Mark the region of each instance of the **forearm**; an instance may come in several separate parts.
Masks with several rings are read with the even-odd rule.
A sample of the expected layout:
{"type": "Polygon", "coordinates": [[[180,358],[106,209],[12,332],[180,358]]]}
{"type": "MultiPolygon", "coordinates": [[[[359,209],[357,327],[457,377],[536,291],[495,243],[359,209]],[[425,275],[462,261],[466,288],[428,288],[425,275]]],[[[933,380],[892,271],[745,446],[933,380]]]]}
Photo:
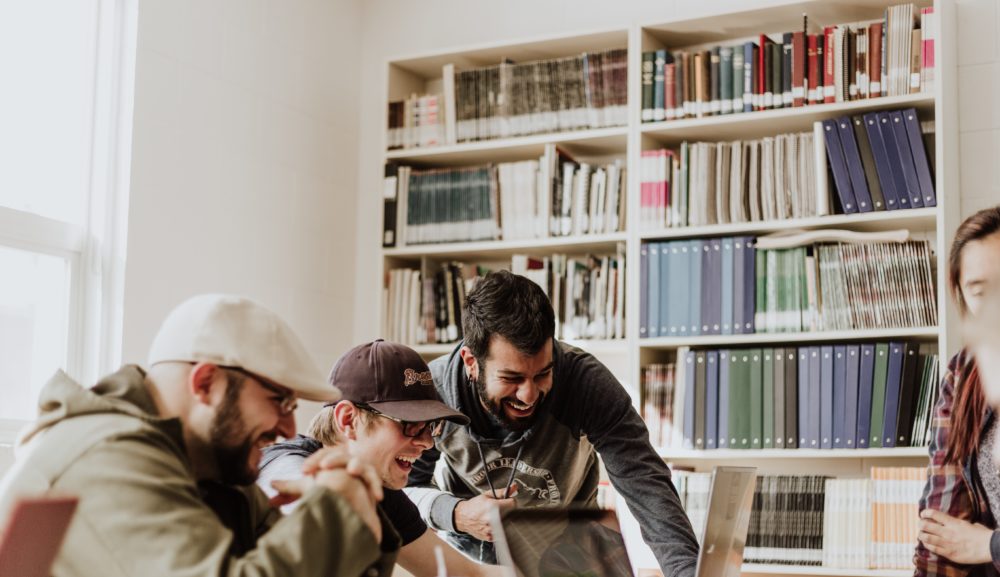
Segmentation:
{"type": "Polygon", "coordinates": [[[462,500],[450,493],[433,487],[408,487],[403,490],[418,508],[422,517],[429,526],[437,530],[452,532],[459,532],[455,524],[455,509],[462,500]]]}

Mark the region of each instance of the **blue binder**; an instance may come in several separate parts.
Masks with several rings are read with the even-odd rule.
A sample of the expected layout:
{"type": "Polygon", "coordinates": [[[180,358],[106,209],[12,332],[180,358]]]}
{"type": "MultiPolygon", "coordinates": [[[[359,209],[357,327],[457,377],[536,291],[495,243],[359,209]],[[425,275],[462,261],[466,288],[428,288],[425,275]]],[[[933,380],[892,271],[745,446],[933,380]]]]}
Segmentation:
{"type": "Polygon", "coordinates": [[[718,353],[718,398],[716,447],[722,449],[729,447],[729,430],[728,423],[730,390],[730,359],[728,350],[720,350],[718,353]]]}
{"type": "Polygon", "coordinates": [[[896,194],[897,208],[902,209],[912,208],[909,199],[910,195],[902,165],[899,160],[899,154],[895,134],[892,128],[889,113],[885,112],[877,113],[880,131],[889,162],[890,173],[893,180],[893,188],[896,194]]]}
{"type": "Polygon", "coordinates": [[[875,344],[864,344],[860,346],[858,389],[857,429],[856,444],[857,448],[868,448],[871,429],[871,422],[870,418],[872,401],[875,354],[875,344]]]}
{"type": "Polygon", "coordinates": [[[833,350],[833,406],[832,415],[833,423],[832,448],[846,448],[846,437],[845,433],[846,427],[845,419],[846,407],[846,345],[834,345],[833,350]]]}
{"type": "Polygon", "coordinates": [[[721,257],[721,334],[726,335],[734,334],[733,320],[734,316],[734,251],[733,247],[735,239],[727,237],[721,239],[722,252],[721,257]]]}
{"type": "Polygon", "coordinates": [[[883,424],[882,447],[895,447],[897,442],[896,435],[896,421],[898,412],[904,355],[905,355],[905,344],[900,342],[890,342],[889,347],[889,353],[883,424]]]}
{"type": "Polygon", "coordinates": [[[895,186],[890,160],[881,131],[878,114],[874,112],[863,115],[865,126],[871,146],[879,182],[885,202],[887,210],[897,210],[901,208],[895,186]]]}
{"type": "Polygon", "coordinates": [[[702,242],[708,242],[697,239],[686,242],[688,249],[687,256],[690,267],[688,279],[689,278],[690,298],[688,334],[694,336],[702,334],[702,313],[704,302],[702,283],[702,242]]]}
{"type": "Polygon", "coordinates": [[[915,109],[910,108],[903,111],[904,121],[912,155],[925,208],[936,206],[936,194],[928,155],[924,143],[919,120],[915,109]]]}
{"type": "Polygon", "coordinates": [[[719,370],[720,356],[718,350],[710,350],[705,353],[706,361],[705,425],[705,449],[715,449],[718,436],[719,410],[719,390],[720,386],[719,379],[719,370]]]}
{"type": "Polygon", "coordinates": [[[675,322],[670,315],[674,312],[671,306],[671,300],[674,295],[676,284],[684,282],[683,277],[676,274],[670,267],[671,262],[670,253],[670,243],[661,241],[659,258],[660,264],[659,271],[661,288],[659,307],[659,336],[672,336],[668,328],[675,322]]]}
{"type": "Polygon", "coordinates": [[[667,291],[669,287],[660,287],[661,280],[659,271],[660,265],[659,250],[660,252],[660,243],[654,242],[648,243],[648,265],[649,285],[650,289],[649,293],[647,317],[646,321],[647,327],[647,336],[651,338],[659,336],[659,325],[660,315],[659,311],[660,295],[661,290],[667,291]]]}
{"type": "Polygon", "coordinates": [[[912,153],[910,149],[909,138],[901,111],[894,111],[889,113],[890,119],[896,142],[898,155],[909,195],[911,209],[923,207],[923,196],[916,170],[912,153]]]}
{"type": "Polygon", "coordinates": [[[859,383],[860,345],[848,345],[846,349],[845,395],[844,412],[844,425],[843,429],[844,439],[844,446],[849,449],[856,449],[857,437],[859,383]]]}
{"type": "Polygon", "coordinates": [[[873,212],[874,208],[864,171],[864,167],[855,137],[852,119],[844,115],[835,120],[839,133],[840,140],[849,177],[857,206],[859,212],[873,212]]]}
{"type": "Polygon", "coordinates": [[[825,145],[839,200],[844,214],[859,213],[840,138],[837,120],[831,120],[822,121],[825,138],[825,145]]]}
{"type": "Polygon", "coordinates": [[[821,433],[820,448],[829,449],[833,447],[833,419],[834,409],[833,386],[833,346],[825,345],[820,348],[820,393],[821,397],[820,404],[821,415],[820,419],[821,433]]]}
{"type": "Polygon", "coordinates": [[[639,325],[639,334],[640,338],[648,337],[648,306],[651,289],[649,282],[648,257],[648,243],[643,242],[640,246],[640,302],[639,325]]]}

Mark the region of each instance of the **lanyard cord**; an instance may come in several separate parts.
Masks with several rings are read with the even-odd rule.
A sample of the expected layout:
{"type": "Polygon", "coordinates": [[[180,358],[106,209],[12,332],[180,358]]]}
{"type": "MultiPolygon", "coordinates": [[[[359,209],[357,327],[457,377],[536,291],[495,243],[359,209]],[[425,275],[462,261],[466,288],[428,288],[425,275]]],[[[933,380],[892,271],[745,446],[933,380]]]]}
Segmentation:
{"type": "MultiPolygon", "coordinates": [[[[490,477],[484,453],[482,448],[481,443],[477,442],[476,445],[482,462],[484,467],[484,474],[488,483],[494,499],[499,499],[497,493],[490,477]]],[[[509,490],[514,480],[517,468],[524,448],[523,442],[519,448],[513,465],[504,491],[505,497],[509,496],[509,490]]]]}

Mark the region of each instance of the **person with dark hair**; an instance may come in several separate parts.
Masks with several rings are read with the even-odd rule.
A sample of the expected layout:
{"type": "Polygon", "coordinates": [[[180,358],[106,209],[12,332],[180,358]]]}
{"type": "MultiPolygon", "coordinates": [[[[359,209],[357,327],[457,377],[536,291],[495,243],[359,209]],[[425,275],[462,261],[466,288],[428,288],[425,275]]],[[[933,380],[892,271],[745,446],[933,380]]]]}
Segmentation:
{"type": "Polygon", "coordinates": [[[468,294],[461,313],[464,339],[451,354],[429,363],[436,388],[444,402],[470,418],[468,427],[446,422],[443,433],[414,465],[407,492],[429,525],[460,549],[483,562],[496,563],[490,519],[493,508],[582,506],[595,506],[599,479],[599,453],[612,483],[625,498],[666,577],[685,577],[694,575],[698,553],[697,541],[672,483],[669,469],[650,445],[648,432],[627,392],[606,367],[588,353],[554,339],[555,317],[551,304],[540,287],[527,278],[504,271],[487,274],[468,294]],[[442,465],[440,485],[434,480],[435,466],[442,465]]]}
{"type": "MultiPolygon", "coordinates": [[[[928,480],[919,506],[921,513],[920,529],[914,558],[915,576],[962,575],[995,575],[1000,569],[1000,537],[996,521],[1000,516],[1000,475],[992,457],[1000,431],[992,409],[986,401],[977,361],[968,349],[962,349],[950,360],[948,370],[941,383],[933,421],[934,429],[929,452],[928,480]]],[[[981,210],[968,218],[959,226],[949,254],[948,267],[949,289],[963,319],[979,316],[985,297],[995,293],[1000,285],[1000,206],[981,210]]]]}

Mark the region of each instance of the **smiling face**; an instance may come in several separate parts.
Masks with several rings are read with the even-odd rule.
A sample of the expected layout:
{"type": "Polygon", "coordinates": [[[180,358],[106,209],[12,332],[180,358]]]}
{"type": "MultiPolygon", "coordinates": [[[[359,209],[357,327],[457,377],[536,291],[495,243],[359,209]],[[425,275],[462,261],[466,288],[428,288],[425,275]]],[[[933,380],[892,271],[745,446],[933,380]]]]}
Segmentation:
{"type": "Polygon", "coordinates": [[[392,489],[401,489],[405,487],[414,462],[421,456],[423,452],[433,446],[433,440],[429,427],[418,437],[409,437],[403,434],[403,429],[401,424],[389,418],[369,412],[365,412],[349,401],[342,401],[337,408],[336,415],[339,431],[347,440],[350,454],[364,459],[375,467],[385,487],[392,489]]]}
{"type": "Polygon", "coordinates": [[[295,426],[293,414],[282,415],[280,408],[280,395],[274,391],[264,388],[255,378],[226,370],[224,374],[228,380],[225,393],[213,421],[210,433],[210,442],[221,481],[227,484],[244,485],[252,484],[257,478],[262,449],[271,444],[280,436],[287,438],[294,436],[295,426]]]}
{"type": "Polygon", "coordinates": [[[477,389],[483,406],[509,430],[522,432],[534,424],[538,408],[552,387],[553,359],[551,338],[533,355],[523,353],[501,336],[493,336],[490,341],[488,353],[482,363],[478,362],[467,347],[463,347],[461,354],[470,380],[477,389]]]}

